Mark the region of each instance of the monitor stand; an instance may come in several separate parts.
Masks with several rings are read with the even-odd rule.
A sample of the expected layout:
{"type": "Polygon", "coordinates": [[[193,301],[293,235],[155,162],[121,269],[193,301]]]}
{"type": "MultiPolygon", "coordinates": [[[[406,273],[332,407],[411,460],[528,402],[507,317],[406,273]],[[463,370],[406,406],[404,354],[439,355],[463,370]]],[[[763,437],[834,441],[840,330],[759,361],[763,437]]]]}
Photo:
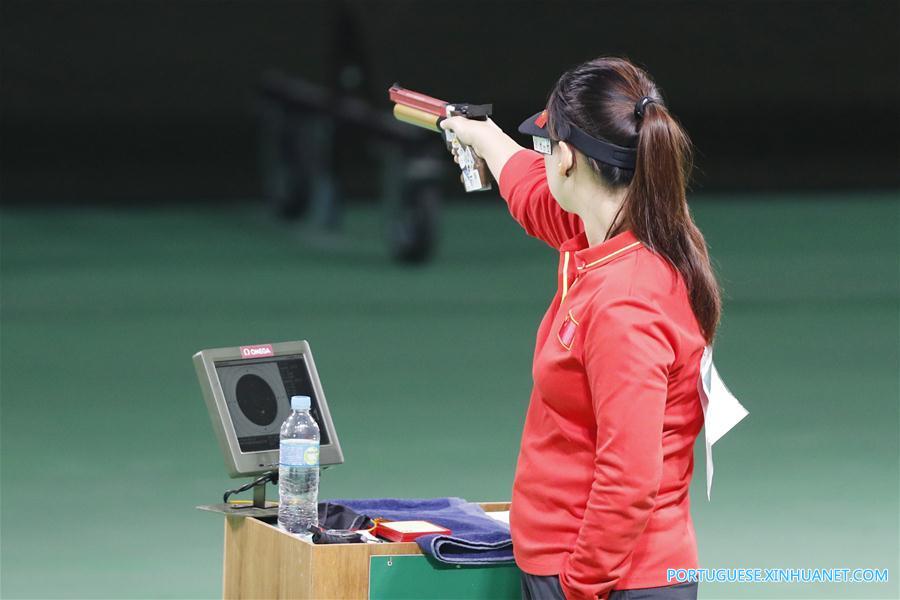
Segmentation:
{"type": "Polygon", "coordinates": [[[255,508],[266,508],[266,482],[264,481],[261,483],[253,486],[253,499],[252,506],[255,508]]]}
{"type": "Polygon", "coordinates": [[[278,484],[278,470],[273,470],[265,473],[256,479],[240,487],[226,491],[223,496],[223,503],[197,506],[198,509],[230,515],[246,517],[268,518],[277,516],[278,502],[266,502],[266,489],[268,483],[278,484]],[[228,500],[232,495],[247,491],[253,489],[253,498],[252,502],[244,500],[228,500]]]}
{"type": "MultiPolygon", "coordinates": [[[[223,503],[196,506],[197,509],[229,515],[247,517],[253,517],[265,519],[277,517],[278,505],[277,501],[266,501],[266,489],[268,482],[277,485],[278,481],[278,470],[273,470],[265,473],[256,479],[238,488],[226,491],[223,496],[223,503]],[[230,496],[249,490],[253,488],[253,501],[229,501],[230,496]]],[[[320,474],[332,466],[331,465],[320,466],[320,474]]]]}

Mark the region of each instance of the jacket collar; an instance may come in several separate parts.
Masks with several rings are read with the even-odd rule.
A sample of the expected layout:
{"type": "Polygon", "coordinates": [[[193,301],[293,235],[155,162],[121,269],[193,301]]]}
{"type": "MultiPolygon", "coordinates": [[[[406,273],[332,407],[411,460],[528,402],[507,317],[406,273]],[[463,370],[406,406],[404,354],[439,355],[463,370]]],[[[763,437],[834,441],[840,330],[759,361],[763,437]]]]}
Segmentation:
{"type": "Polygon", "coordinates": [[[626,230],[601,243],[594,246],[589,246],[587,238],[584,232],[564,242],[560,248],[560,252],[573,252],[574,260],[574,265],[578,272],[583,272],[603,265],[612,260],[639,248],[642,244],[636,237],[631,230],[626,230]]]}

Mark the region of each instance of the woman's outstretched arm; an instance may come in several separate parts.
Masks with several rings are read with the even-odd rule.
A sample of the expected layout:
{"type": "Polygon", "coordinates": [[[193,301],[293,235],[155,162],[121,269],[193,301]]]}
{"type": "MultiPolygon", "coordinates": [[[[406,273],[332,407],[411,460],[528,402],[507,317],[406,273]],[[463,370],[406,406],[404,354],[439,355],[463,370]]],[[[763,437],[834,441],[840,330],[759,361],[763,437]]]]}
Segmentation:
{"type": "Polygon", "coordinates": [[[443,120],[440,127],[454,131],[461,143],[472,146],[475,152],[484,159],[499,185],[501,195],[507,203],[512,217],[532,236],[542,240],[557,250],[562,243],[583,230],[583,224],[578,216],[564,211],[550,193],[546,179],[544,161],[540,154],[522,147],[506,134],[491,120],[481,121],[471,120],[460,117],[454,117],[443,120]]]}

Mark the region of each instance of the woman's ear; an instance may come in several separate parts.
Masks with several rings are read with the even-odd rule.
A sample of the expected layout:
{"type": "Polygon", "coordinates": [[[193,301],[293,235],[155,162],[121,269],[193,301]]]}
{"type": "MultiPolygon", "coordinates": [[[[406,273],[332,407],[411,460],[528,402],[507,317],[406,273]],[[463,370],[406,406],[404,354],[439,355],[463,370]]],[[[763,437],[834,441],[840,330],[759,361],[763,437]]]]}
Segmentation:
{"type": "Polygon", "coordinates": [[[568,177],[575,164],[575,156],[573,151],[566,142],[558,141],[559,153],[558,168],[560,177],[568,177]]]}

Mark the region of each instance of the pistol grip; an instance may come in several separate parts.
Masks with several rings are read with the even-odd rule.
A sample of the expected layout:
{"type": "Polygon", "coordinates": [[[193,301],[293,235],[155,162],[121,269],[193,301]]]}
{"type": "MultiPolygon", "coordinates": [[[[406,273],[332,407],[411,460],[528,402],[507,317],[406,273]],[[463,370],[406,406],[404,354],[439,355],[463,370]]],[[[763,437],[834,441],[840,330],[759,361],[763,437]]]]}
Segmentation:
{"type": "MultiPolygon", "coordinates": [[[[449,151],[458,157],[459,166],[462,174],[461,178],[466,192],[483,191],[491,189],[491,176],[486,161],[481,157],[477,155],[472,147],[460,143],[453,132],[445,129],[445,139],[449,151]]],[[[467,116],[463,113],[454,111],[452,105],[447,106],[447,116],[467,116]]]]}

